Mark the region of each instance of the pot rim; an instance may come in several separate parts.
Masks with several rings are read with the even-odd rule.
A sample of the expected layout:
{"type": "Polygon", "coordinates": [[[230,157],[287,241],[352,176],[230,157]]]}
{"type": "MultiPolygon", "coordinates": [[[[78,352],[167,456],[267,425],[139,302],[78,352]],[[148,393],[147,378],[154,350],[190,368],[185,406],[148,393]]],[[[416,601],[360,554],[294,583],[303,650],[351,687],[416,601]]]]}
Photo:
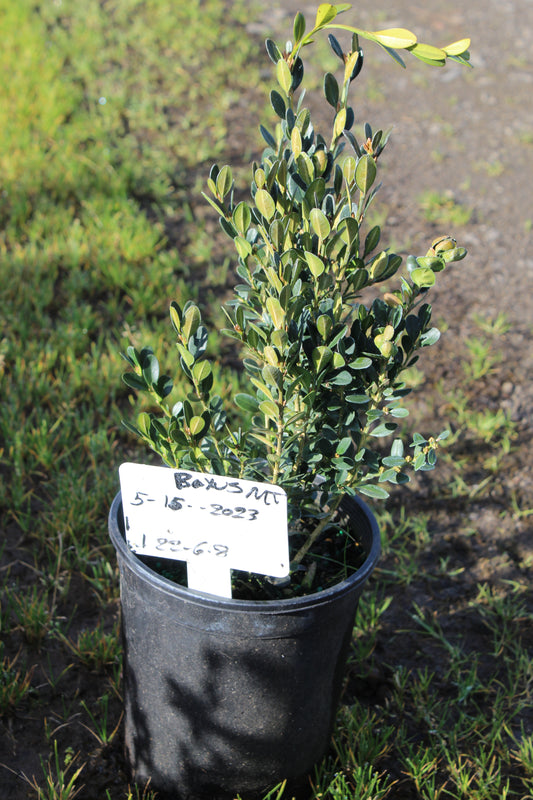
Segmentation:
{"type": "Polygon", "coordinates": [[[108,518],[109,534],[118,556],[123,559],[130,569],[141,578],[159,587],[162,592],[202,605],[215,605],[229,612],[234,611],[272,612],[277,610],[281,612],[289,612],[296,608],[311,607],[322,604],[332,598],[353,591],[355,586],[363,585],[374,569],[381,552],[380,533],[377,521],[370,507],[358,497],[344,497],[343,508],[350,514],[362,515],[365,519],[368,529],[365,538],[368,550],[366,560],[352,575],[337,584],[317,592],[302,596],[272,600],[246,600],[223,597],[182,586],[162,576],[144,564],[128,546],[125,539],[122,511],[122,500],[120,490],[113,499],[108,518]]]}

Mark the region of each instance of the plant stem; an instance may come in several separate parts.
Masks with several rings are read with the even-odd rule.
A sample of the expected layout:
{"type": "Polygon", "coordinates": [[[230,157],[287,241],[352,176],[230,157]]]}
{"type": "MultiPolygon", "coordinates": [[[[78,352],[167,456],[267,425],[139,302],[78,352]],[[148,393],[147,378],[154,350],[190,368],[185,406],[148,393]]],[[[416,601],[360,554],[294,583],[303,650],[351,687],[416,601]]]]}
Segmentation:
{"type": "Polygon", "coordinates": [[[326,516],[321,519],[319,523],[308,537],[302,546],[298,551],[292,560],[292,564],[299,564],[303,559],[309,550],[318,539],[326,527],[331,521],[343,498],[342,495],[338,495],[332,503],[326,516]]]}

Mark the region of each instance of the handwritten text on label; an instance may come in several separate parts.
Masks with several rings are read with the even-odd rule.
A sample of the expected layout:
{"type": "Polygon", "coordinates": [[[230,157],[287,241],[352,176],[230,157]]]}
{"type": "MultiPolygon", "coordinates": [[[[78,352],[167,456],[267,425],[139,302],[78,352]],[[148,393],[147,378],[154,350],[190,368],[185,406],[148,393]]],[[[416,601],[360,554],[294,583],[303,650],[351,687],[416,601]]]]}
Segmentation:
{"type": "Polygon", "coordinates": [[[286,576],[289,571],[286,494],[279,486],[176,469],[126,463],[119,469],[127,541],[131,549],[141,554],[183,560],[194,567],[195,588],[198,588],[199,570],[205,573],[205,591],[213,592],[213,573],[237,569],[280,577],[286,576]]]}

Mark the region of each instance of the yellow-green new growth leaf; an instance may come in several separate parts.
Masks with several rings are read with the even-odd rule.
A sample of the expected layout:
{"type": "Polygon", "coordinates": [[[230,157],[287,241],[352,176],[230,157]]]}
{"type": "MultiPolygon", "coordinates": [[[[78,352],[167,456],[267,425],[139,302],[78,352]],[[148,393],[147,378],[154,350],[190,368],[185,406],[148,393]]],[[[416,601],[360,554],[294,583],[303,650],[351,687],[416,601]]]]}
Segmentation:
{"type": "Polygon", "coordinates": [[[346,124],[347,112],[345,107],[340,109],[335,118],[333,132],[334,140],[341,136],[346,124]]]}
{"type": "Polygon", "coordinates": [[[251,212],[246,202],[242,201],[235,207],[232,217],[233,218],[233,222],[239,233],[244,237],[251,223],[251,212]]]}
{"type": "Polygon", "coordinates": [[[284,59],[280,59],[277,64],[276,69],[276,76],[279,84],[287,96],[289,95],[291,89],[292,81],[292,75],[289,67],[287,63],[284,59]]]}
{"type": "Polygon", "coordinates": [[[312,353],[312,357],[313,363],[318,374],[325,367],[330,363],[333,357],[333,353],[331,349],[325,346],[319,346],[314,349],[312,353]]]}
{"type": "Polygon", "coordinates": [[[354,179],[356,167],[356,159],[352,156],[348,156],[342,165],[342,172],[345,180],[348,185],[351,185],[354,179]]]}
{"type": "Polygon", "coordinates": [[[275,328],[280,329],[284,327],[285,317],[285,313],[278,299],[272,296],[267,298],[266,303],[266,308],[273,321],[275,328]]]}
{"type": "Polygon", "coordinates": [[[182,333],[185,340],[187,340],[196,333],[201,321],[201,316],[199,308],[195,305],[190,305],[184,313],[184,317],[182,329],[182,333]]]}
{"type": "Polygon", "coordinates": [[[327,3],[322,3],[318,8],[315,23],[315,28],[319,28],[327,24],[333,20],[337,15],[337,8],[331,4],[327,3]]]}
{"type": "Polygon", "coordinates": [[[446,54],[444,50],[427,44],[418,43],[415,45],[408,48],[411,53],[420,60],[431,65],[443,66],[446,61],[446,54]]]}
{"type": "Polygon", "coordinates": [[[150,418],[149,414],[145,412],[141,412],[137,418],[137,425],[139,429],[143,435],[148,436],[150,428],[150,418]]]}
{"type": "Polygon", "coordinates": [[[370,33],[371,37],[372,35],[378,43],[386,47],[401,49],[403,49],[411,47],[417,43],[417,36],[412,32],[403,28],[393,28],[370,33]]]}
{"type": "Polygon", "coordinates": [[[417,268],[411,273],[411,277],[414,284],[420,288],[428,288],[434,285],[436,279],[433,270],[426,268],[417,268]]]}
{"type": "Polygon", "coordinates": [[[319,208],[313,208],[310,213],[310,220],[312,228],[319,238],[323,240],[329,235],[331,228],[330,224],[325,214],[319,208]]]}
{"type": "Polygon", "coordinates": [[[266,346],[263,351],[263,356],[266,362],[273,366],[278,367],[279,363],[279,359],[277,354],[275,348],[271,346],[266,346]]]}
{"type": "Polygon", "coordinates": [[[206,421],[202,417],[194,416],[191,420],[189,424],[189,428],[192,435],[196,437],[202,435],[205,431],[207,427],[206,421]]]}
{"type": "Polygon", "coordinates": [[[208,378],[212,371],[211,366],[208,361],[200,361],[195,364],[193,368],[193,376],[196,382],[199,383],[208,378]]]}
{"type": "Polygon", "coordinates": [[[277,422],[279,420],[280,414],[279,409],[276,403],[269,400],[264,400],[259,406],[260,411],[267,417],[277,422]]]}
{"type": "Polygon", "coordinates": [[[325,266],[322,260],[316,255],[310,252],[306,251],[305,254],[305,258],[311,272],[314,278],[318,279],[323,272],[324,272],[325,266]]]}
{"type": "Polygon", "coordinates": [[[302,142],[300,130],[295,126],[292,131],[291,138],[291,145],[294,156],[297,159],[300,155],[302,151],[302,142]]]}
{"type": "Polygon", "coordinates": [[[464,38],[466,39],[459,40],[441,49],[449,56],[457,56],[461,55],[467,51],[470,46],[471,42],[470,38],[464,38]]]}
{"type": "Polygon", "coordinates": [[[275,213],[275,203],[272,197],[266,189],[260,189],[256,192],[255,199],[256,205],[261,214],[269,221],[271,220],[275,213]]]}

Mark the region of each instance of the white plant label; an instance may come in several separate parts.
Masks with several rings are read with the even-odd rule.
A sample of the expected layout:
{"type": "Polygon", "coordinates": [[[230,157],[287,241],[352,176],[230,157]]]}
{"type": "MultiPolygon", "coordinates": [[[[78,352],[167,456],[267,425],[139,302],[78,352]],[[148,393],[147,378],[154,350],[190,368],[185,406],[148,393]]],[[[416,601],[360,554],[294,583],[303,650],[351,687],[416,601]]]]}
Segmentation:
{"type": "Polygon", "coordinates": [[[286,492],[276,485],[179,469],[124,463],[119,470],[127,545],[135,552],[144,555],[186,561],[189,588],[231,598],[231,568],[277,577],[289,575],[289,559],[286,492]]]}

